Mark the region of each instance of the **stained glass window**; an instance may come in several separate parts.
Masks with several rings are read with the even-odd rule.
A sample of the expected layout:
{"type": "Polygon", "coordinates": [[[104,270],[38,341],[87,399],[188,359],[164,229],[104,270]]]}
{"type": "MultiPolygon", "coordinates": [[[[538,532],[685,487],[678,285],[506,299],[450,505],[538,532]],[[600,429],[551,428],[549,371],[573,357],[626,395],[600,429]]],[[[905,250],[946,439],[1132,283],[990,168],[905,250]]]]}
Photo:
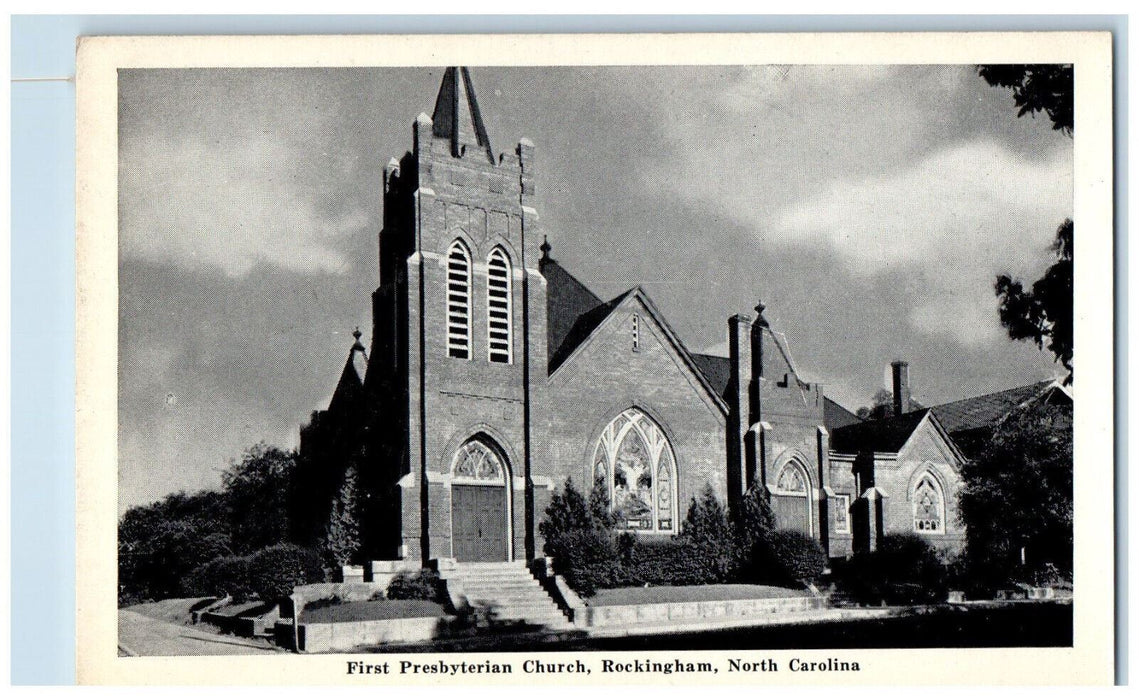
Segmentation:
{"type": "Polygon", "coordinates": [[[593,462],[594,480],[608,488],[611,505],[619,528],[637,531],[672,533],[676,531],[676,486],[675,459],[667,439],[657,425],[638,409],[628,409],[618,416],[603,430],[596,447],[593,462]]]}
{"type": "Polygon", "coordinates": [[[936,481],[927,473],[918,483],[913,493],[914,513],[914,532],[938,533],[943,531],[943,501],[940,489],[936,481]]]}
{"type": "Polygon", "coordinates": [[[453,476],[482,481],[502,482],[504,478],[504,470],[502,462],[497,453],[480,439],[476,438],[463,445],[456,456],[453,469],[453,476]]]}
{"type": "Polygon", "coordinates": [[[850,532],[850,495],[835,495],[831,502],[831,510],[835,533],[845,534],[850,532]]]}

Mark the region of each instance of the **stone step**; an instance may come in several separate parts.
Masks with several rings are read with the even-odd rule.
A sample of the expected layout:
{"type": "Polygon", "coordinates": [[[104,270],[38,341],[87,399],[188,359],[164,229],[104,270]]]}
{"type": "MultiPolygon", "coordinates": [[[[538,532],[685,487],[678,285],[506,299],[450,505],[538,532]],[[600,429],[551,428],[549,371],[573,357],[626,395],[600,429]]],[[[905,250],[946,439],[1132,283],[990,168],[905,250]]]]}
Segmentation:
{"type": "Polygon", "coordinates": [[[561,610],[552,601],[532,600],[517,600],[511,601],[480,598],[468,598],[469,603],[474,607],[499,611],[544,611],[561,610]]]}
{"type": "Polygon", "coordinates": [[[524,571],[528,572],[528,568],[524,562],[480,562],[464,563],[460,564],[453,569],[446,570],[440,573],[459,572],[511,572],[524,571]]]}
{"type": "Polygon", "coordinates": [[[464,590],[471,591],[484,591],[489,592],[498,591],[509,592],[534,591],[545,594],[545,590],[536,581],[524,582],[512,582],[504,584],[489,584],[481,582],[460,581],[464,590]]]}
{"type": "Polygon", "coordinates": [[[483,583],[487,585],[499,585],[511,583],[538,583],[538,580],[529,574],[519,574],[508,576],[502,576],[495,574],[461,574],[457,576],[446,576],[445,580],[462,580],[462,582],[483,583]]]}

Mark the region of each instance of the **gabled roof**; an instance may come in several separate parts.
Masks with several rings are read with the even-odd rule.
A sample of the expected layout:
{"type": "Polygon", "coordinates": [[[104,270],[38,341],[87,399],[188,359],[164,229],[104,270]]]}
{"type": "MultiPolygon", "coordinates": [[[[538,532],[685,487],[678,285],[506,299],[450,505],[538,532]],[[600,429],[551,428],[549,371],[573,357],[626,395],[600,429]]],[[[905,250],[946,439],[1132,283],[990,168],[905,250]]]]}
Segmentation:
{"type": "Polygon", "coordinates": [[[849,425],[859,424],[863,422],[859,417],[828,397],[824,396],[824,419],[825,427],[830,431],[849,425]]]}
{"type": "Polygon", "coordinates": [[[551,373],[590,333],[604,315],[578,324],[584,317],[606,304],[583,284],[551,258],[545,256],[540,262],[540,271],[547,281],[547,345],[549,361],[549,369],[551,373]]]}
{"type": "Polygon", "coordinates": [[[947,431],[951,434],[963,431],[993,427],[1003,419],[1014,409],[1038,399],[1053,389],[1070,401],[1070,397],[1052,381],[1045,381],[1030,385],[970,398],[935,406],[930,408],[947,431]]]}
{"type": "Polygon", "coordinates": [[[692,353],[691,356],[696,365],[710,385],[718,392],[721,397],[727,398],[731,380],[731,358],[697,353],[692,353]]]}
{"type": "MultiPolygon", "coordinates": [[[[665,339],[707,394],[718,410],[726,412],[727,408],[722,395],[709,381],[691,354],[643,289],[637,286],[586,312],[577,319],[555,354],[551,356],[549,371],[551,377],[571,357],[593,337],[604,322],[618,307],[635,298],[642,306],[650,317],[663,332],[665,339]]],[[[549,280],[547,290],[549,294],[549,280]]]]}
{"type": "Polygon", "coordinates": [[[830,448],[835,451],[846,454],[858,454],[864,452],[897,453],[906,443],[928,413],[930,409],[923,409],[898,416],[846,425],[835,429],[831,432],[830,448]]]}

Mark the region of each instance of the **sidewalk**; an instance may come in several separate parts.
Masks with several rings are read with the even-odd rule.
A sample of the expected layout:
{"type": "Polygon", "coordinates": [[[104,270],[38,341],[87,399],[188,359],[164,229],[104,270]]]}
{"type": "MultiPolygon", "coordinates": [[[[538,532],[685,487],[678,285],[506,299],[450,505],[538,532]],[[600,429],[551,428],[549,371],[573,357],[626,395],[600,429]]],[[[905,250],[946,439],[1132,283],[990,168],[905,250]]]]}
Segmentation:
{"type": "Polygon", "coordinates": [[[271,654],[283,652],[267,642],[261,642],[225,635],[214,634],[203,630],[152,618],[130,610],[119,610],[118,648],[120,656],[178,656],[271,654]]]}

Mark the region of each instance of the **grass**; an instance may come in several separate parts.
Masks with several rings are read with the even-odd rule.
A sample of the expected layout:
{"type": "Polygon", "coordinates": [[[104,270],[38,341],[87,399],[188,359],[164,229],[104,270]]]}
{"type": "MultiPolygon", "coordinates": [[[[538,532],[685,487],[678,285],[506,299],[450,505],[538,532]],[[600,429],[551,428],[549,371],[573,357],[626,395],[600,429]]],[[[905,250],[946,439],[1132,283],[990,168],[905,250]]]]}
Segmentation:
{"type": "Polygon", "coordinates": [[[808,595],[806,590],[763,585],[735,584],[719,584],[716,585],[640,587],[598,590],[588,601],[590,606],[625,605],[682,602],[689,602],[796,597],[808,595]]]}
{"type": "Polygon", "coordinates": [[[431,617],[443,617],[446,613],[440,604],[431,601],[415,600],[378,600],[341,603],[324,607],[302,610],[300,623],[320,623],[431,617]]]}

